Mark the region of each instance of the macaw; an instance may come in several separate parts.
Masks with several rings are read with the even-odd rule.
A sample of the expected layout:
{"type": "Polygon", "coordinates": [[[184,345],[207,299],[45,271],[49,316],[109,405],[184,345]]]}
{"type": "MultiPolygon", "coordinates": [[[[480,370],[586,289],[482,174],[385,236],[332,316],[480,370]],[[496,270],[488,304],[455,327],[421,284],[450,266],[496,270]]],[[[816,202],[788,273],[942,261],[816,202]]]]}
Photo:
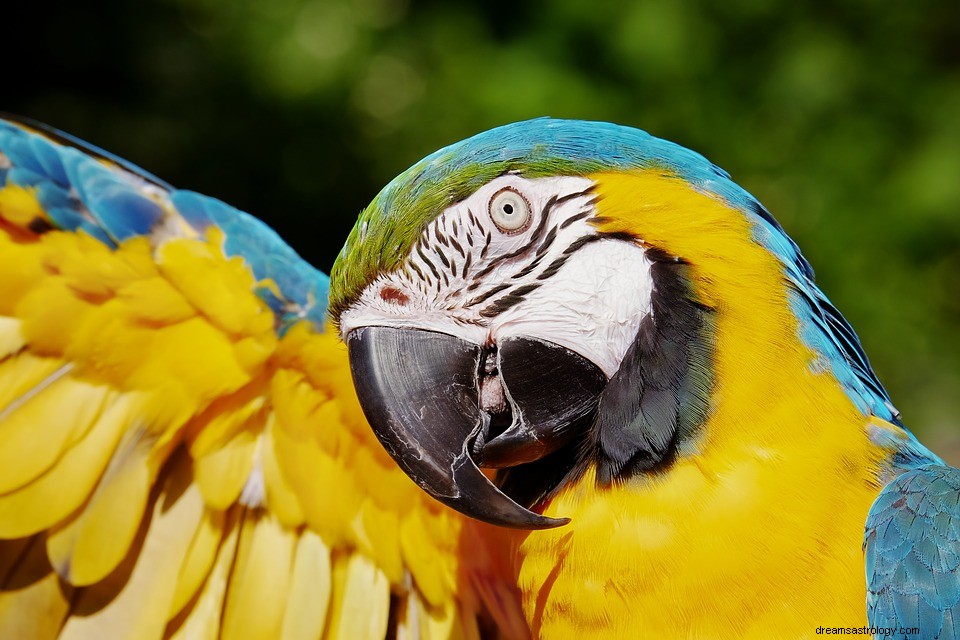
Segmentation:
{"type": "Polygon", "coordinates": [[[957,637],[960,476],[907,432],[851,329],[814,284],[812,269],[769,213],[723,172],[695,153],[628,127],[542,119],[494,129],[430,155],[390,183],[361,215],[328,281],[257,220],[211,198],[175,188],[110,154],[33,122],[5,120],[0,128],[0,638],[324,637],[811,637],[821,628],[883,626],[894,637],[957,637]]]}
{"type": "Polygon", "coordinates": [[[853,632],[900,638],[960,638],[960,473],[921,445],[908,430],[872,369],[853,329],[816,286],[812,267],[770,213],[722,170],[694,152],[635,129],[603,123],[539,119],[493,129],[434,153],[401,174],[362,213],[331,273],[331,314],[348,348],[357,393],[369,422],[398,465],[431,495],[456,510],[492,524],[540,531],[519,534],[509,557],[532,633],[545,638],[792,638],[853,632]]]}

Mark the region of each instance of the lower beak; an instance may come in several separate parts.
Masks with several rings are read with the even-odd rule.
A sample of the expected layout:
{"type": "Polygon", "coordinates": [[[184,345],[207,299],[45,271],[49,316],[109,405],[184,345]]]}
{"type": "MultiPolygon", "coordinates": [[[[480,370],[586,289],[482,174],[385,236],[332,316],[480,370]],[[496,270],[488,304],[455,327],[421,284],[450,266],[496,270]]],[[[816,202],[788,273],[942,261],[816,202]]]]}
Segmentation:
{"type": "Polygon", "coordinates": [[[478,382],[482,353],[479,346],[447,334],[417,329],[371,326],[352,330],[347,337],[352,374],[359,399],[366,416],[379,440],[397,463],[418,485],[439,501],[467,515],[496,525],[527,529],[544,529],[566,524],[569,520],[544,517],[519,505],[484,476],[469,453],[477,437],[489,427],[489,418],[480,408],[478,382]]]}

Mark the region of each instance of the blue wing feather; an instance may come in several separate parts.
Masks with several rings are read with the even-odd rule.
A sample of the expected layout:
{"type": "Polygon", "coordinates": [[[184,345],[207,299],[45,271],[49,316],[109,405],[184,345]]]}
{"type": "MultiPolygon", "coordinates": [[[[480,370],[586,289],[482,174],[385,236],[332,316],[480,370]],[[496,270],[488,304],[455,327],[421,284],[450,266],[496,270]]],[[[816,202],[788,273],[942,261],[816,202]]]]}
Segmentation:
{"type": "Polygon", "coordinates": [[[75,148],[93,158],[113,164],[133,175],[162,189],[173,190],[172,186],[154,175],[128,161],[74,136],[35,120],[21,116],[0,112],[0,140],[3,135],[4,125],[22,131],[26,129],[41,133],[41,136],[33,136],[29,141],[38,147],[32,154],[38,156],[37,161],[47,167],[50,174],[62,184],[66,184],[66,176],[56,174],[57,148],[70,147],[75,148]]]}
{"type": "Polygon", "coordinates": [[[114,245],[130,237],[169,232],[169,216],[176,216],[200,235],[213,226],[223,231],[225,255],[242,257],[258,280],[272,279],[280,293],[279,297],[266,286],[257,291],[277,314],[279,331],[304,318],[322,331],[326,318],[329,278],[307,263],[270,228],[259,220],[220,201],[194,192],[178,190],[136,166],[73,137],[35,122],[0,116],[0,189],[10,184],[33,189],[40,204],[56,227],[68,231],[85,231],[107,244],[114,245]]]}
{"type": "Polygon", "coordinates": [[[901,633],[894,638],[960,640],[960,498],[960,470],[938,464],[925,464],[905,471],[883,489],[871,508],[866,525],[864,548],[868,596],[868,618],[871,626],[899,629],[917,626],[921,632],[913,634],[901,633]]]}

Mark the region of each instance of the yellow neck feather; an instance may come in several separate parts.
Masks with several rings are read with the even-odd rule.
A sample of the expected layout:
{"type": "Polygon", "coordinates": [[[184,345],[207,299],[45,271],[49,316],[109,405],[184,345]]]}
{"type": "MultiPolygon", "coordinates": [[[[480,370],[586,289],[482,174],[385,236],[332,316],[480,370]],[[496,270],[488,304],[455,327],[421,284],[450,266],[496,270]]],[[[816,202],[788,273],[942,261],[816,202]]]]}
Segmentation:
{"type": "Polygon", "coordinates": [[[865,430],[867,419],[856,409],[830,373],[811,369],[815,355],[800,341],[778,259],[753,241],[747,218],[720,201],[692,190],[686,182],[651,171],[596,176],[602,231],[630,233],[644,243],[688,260],[698,301],[715,309],[716,343],[711,411],[693,452],[683,455],[666,470],[609,488],[597,487],[592,470],[552,501],[546,514],[572,517],[572,524],[556,530],[521,534],[513,541],[525,613],[536,635],[544,637],[760,637],[811,637],[819,624],[858,625],[865,621],[865,586],[861,550],[864,520],[879,487],[875,476],[885,454],[870,443],[865,430]]]}

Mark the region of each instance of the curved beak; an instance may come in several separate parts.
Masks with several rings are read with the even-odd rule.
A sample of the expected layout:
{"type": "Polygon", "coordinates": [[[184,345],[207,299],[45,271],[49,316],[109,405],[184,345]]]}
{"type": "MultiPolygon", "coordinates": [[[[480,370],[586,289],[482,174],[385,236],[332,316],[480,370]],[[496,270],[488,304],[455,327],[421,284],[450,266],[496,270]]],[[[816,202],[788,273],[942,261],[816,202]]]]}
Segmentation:
{"type": "Polygon", "coordinates": [[[469,452],[479,436],[489,428],[489,416],[480,409],[478,379],[482,357],[481,347],[451,335],[421,329],[369,326],[352,330],[347,337],[352,374],[361,405],[380,442],[403,470],[422,488],[439,501],[467,515],[495,525],[527,529],[544,529],[566,524],[569,520],[544,517],[521,506],[496,487],[479,469],[469,452]]]}
{"type": "Polygon", "coordinates": [[[487,441],[480,452],[484,467],[509,468],[540,460],[583,435],[576,429],[582,425],[581,418],[595,413],[600,396],[608,381],[602,370],[584,357],[552,342],[526,337],[510,337],[501,341],[498,348],[498,374],[508,394],[513,421],[506,430],[487,441]]]}

